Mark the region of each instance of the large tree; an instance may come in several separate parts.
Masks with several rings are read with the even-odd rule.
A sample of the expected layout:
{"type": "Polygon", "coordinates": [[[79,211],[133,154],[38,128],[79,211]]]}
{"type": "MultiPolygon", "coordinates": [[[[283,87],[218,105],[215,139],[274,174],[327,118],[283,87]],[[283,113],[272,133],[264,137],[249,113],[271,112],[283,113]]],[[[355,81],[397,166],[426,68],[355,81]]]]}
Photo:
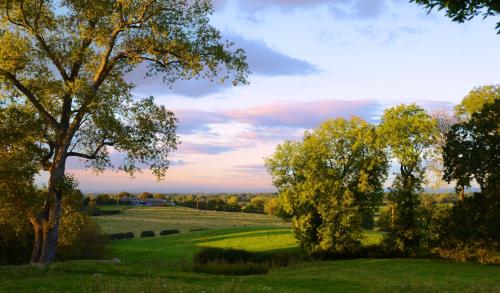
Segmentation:
{"type": "Polygon", "coordinates": [[[454,109],[456,118],[461,122],[470,120],[473,114],[481,111],[482,108],[487,104],[492,104],[496,100],[500,99],[500,85],[487,85],[483,86],[477,87],[471,90],[454,109]]]}
{"type": "Polygon", "coordinates": [[[387,170],[387,160],[385,152],[379,145],[375,127],[359,118],[353,118],[349,120],[342,119],[328,120],[312,132],[305,134],[303,142],[287,142],[278,146],[273,156],[267,159],[266,164],[275,185],[278,189],[286,216],[291,219],[296,235],[303,248],[309,252],[348,253],[357,248],[362,238],[361,228],[363,217],[373,217],[374,210],[381,201],[383,193],[383,184],[387,170]]]}
{"type": "Polygon", "coordinates": [[[394,240],[394,244],[405,253],[413,254],[419,245],[420,235],[417,220],[417,207],[419,203],[419,192],[422,188],[424,177],[424,170],[422,163],[429,153],[435,140],[436,132],[436,123],[425,110],[413,104],[396,106],[385,110],[379,128],[380,134],[390,151],[391,157],[395,159],[399,165],[399,171],[396,175],[391,188],[390,197],[393,209],[390,240],[394,240]]]}
{"type": "Polygon", "coordinates": [[[500,98],[497,98],[491,103],[484,104],[483,108],[472,115],[470,120],[460,123],[454,125],[448,133],[446,143],[443,150],[444,165],[445,169],[444,179],[450,182],[455,179],[457,185],[457,189],[462,190],[466,187],[470,187],[474,179],[478,183],[483,193],[494,194],[498,194],[498,188],[500,188],[500,181],[499,177],[500,171],[500,98]]]}
{"type": "MultiPolygon", "coordinates": [[[[492,16],[498,16],[500,13],[500,2],[496,0],[410,0],[410,2],[414,2],[425,7],[430,11],[435,8],[446,11],[446,15],[454,21],[461,23],[480,15],[484,18],[492,16]]],[[[496,27],[500,35],[500,22],[497,22],[496,27]]]]}
{"type": "Polygon", "coordinates": [[[0,74],[1,96],[6,105],[13,105],[31,112],[34,119],[40,120],[41,132],[30,132],[43,152],[38,164],[49,173],[47,197],[42,212],[33,220],[36,237],[32,261],[41,263],[53,261],[56,253],[62,196],[64,191],[66,162],[69,157],[78,157],[88,161],[88,165],[100,171],[110,165],[109,148],[125,153],[124,163],[116,167],[128,172],[147,166],[161,179],[169,167],[168,154],[176,148],[178,138],[175,133],[177,121],[173,114],[162,106],[156,105],[152,97],[137,99],[132,96],[133,85],[124,80],[124,73],[129,72],[139,65],[147,65],[147,75],[161,74],[167,84],[177,79],[204,78],[224,80],[232,78],[234,83],[245,82],[248,72],[243,51],[232,49],[232,44],[221,40],[220,33],[209,24],[209,16],[212,12],[211,2],[200,0],[135,0],[123,1],[95,0],[91,1],[71,0],[60,1],[28,0],[1,0],[0,5],[0,74]]]}

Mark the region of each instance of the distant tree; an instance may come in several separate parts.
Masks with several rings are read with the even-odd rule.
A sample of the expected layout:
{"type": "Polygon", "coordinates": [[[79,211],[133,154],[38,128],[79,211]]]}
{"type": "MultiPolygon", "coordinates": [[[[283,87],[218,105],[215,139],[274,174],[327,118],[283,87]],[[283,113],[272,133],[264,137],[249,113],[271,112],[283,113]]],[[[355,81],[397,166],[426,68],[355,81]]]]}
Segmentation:
{"type": "Polygon", "coordinates": [[[245,82],[248,72],[243,50],[232,50],[231,43],[222,41],[219,32],[209,24],[209,16],[213,11],[209,1],[190,0],[150,1],[145,0],[121,1],[96,0],[92,1],[48,1],[27,0],[23,1],[0,1],[0,99],[32,113],[31,120],[39,120],[38,126],[22,134],[35,138],[43,153],[39,163],[49,174],[47,198],[38,225],[43,227],[38,263],[53,262],[56,252],[67,157],[77,157],[87,160],[89,166],[101,170],[110,165],[109,153],[110,147],[125,154],[125,160],[118,168],[131,173],[141,166],[148,166],[158,178],[163,178],[169,166],[168,155],[176,148],[178,139],[176,135],[177,119],[163,106],[156,105],[152,97],[134,99],[131,92],[133,85],[126,82],[122,76],[140,65],[146,65],[149,74],[163,73],[165,82],[173,82],[177,79],[205,78],[225,80],[232,77],[234,83],[245,82]]]}
{"type": "MultiPolygon", "coordinates": [[[[439,10],[446,10],[446,15],[454,21],[462,23],[462,22],[470,20],[475,17],[481,15],[485,18],[491,16],[498,16],[500,13],[500,3],[495,0],[410,0],[410,2],[414,2],[425,7],[430,11],[435,8],[439,10]]],[[[500,22],[498,22],[496,27],[500,35],[500,22]]]]}
{"type": "Polygon", "coordinates": [[[455,107],[455,115],[459,121],[465,121],[469,120],[473,113],[480,112],[484,105],[493,103],[496,100],[500,99],[500,85],[489,85],[475,88],[469,92],[467,96],[464,97],[460,104],[455,107]]]}
{"type": "Polygon", "coordinates": [[[283,208],[279,199],[280,198],[275,197],[271,197],[268,201],[267,200],[264,206],[264,212],[267,214],[271,215],[280,216],[282,217],[282,210],[283,208]]]}
{"type": "Polygon", "coordinates": [[[123,198],[127,198],[132,196],[133,195],[128,192],[123,191],[123,192],[118,193],[117,195],[118,199],[123,198]]]}
{"type": "Polygon", "coordinates": [[[239,198],[236,196],[229,196],[226,201],[228,205],[233,206],[237,206],[239,202],[239,198]]]}
{"type": "Polygon", "coordinates": [[[443,180],[444,169],[443,164],[443,149],[446,143],[446,134],[450,131],[452,126],[458,122],[458,120],[451,111],[443,110],[436,110],[431,113],[431,117],[436,121],[436,139],[433,148],[432,156],[429,157],[428,162],[428,171],[431,176],[433,181],[432,184],[435,193],[439,192],[440,187],[445,183],[443,180]]]}
{"type": "Polygon", "coordinates": [[[382,185],[385,179],[388,164],[385,152],[379,145],[375,127],[359,118],[352,118],[351,120],[339,119],[326,121],[317,129],[304,135],[303,142],[286,142],[278,146],[273,156],[266,160],[266,165],[273,178],[273,183],[278,189],[280,198],[286,217],[291,220],[296,236],[304,249],[309,252],[329,252],[342,253],[352,251],[360,245],[363,214],[373,214],[374,209],[381,201],[383,193],[382,185]]]}
{"type": "Polygon", "coordinates": [[[140,199],[153,198],[153,194],[148,192],[143,192],[138,195],[138,196],[140,199]]]}
{"type": "Polygon", "coordinates": [[[422,185],[424,178],[423,160],[427,157],[435,140],[436,132],[436,122],[421,107],[414,105],[402,105],[391,108],[385,110],[381,120],[379,132],[383,140],[387,145],[391,155],[399,163],[399,171],[394,179],[389,197],[393,209],[391,230],[389,235],[390,241],[394,241],[397,248],[408,254],[413,254],[418,249],[421,235],[419,229],[417,219],[417,208],[419,204],[419,193],[422,189],[422,185]]]}

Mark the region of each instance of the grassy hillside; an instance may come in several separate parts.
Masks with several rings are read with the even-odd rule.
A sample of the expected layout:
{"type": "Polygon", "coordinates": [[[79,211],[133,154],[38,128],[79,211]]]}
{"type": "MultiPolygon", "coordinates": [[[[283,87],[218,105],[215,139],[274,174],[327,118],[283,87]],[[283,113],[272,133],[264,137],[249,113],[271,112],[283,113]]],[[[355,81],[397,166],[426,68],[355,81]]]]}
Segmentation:
{"type": "Polygon", "coordinates": [[[149,260],[116,264],[85,261],[60,262],[44,268],[28,266],[12,267],[0,267],[0,287],[2,292],[406,292],[500,292],[500,267],[474,264],[459,264],[435,260],[395,259],[358,259],[353,260],[307,263],[272,270],[269,274],[258,276],[223,276],[192,273],[187,267],[170,265],[160,261],[149,260]]]}
{"type": "MultiPolygon", "coordinates": [[[[136,231],[149,229],[180,228],[184,231],[180,234],[151,238],[114,241],[109,246],[111,257],[118,257],[121,261],[74,261],[57,263],[44,267],[30,266],[0,266],[0,292],[7,292],[500,292],[500,267],[474,264],[460,264],[437,260],[397,259],[365,259],[304,263],[292,266],[272,269],[267,275],[251,276],[228,276],[201,274],[192,272],[191,258],[204,246],[227,247],[258,251],[298,250],[290,228],[275,218],[260,215],[213,212],[207,213],[181,208],[149,209],[130,209],[125,214],[98,219],[108,232],[129,231],[133,223],[136,231]],[[211,228],[212,223],[203,225],[208,218],[223,228],[219,228],[194,232],[185,232],[193,228],[211,228]],[[242,226],[252,224],[252,217],[260,227],[242,226]]],[[[382,235],[378,232],[365,232],[365,243],[376,243],[382,235]]]]}
{"type": "Polygon", "coordinates": [[[95,217],[95,219],[106,233],[128,232],[130,231],[138,235],[144,230],[152,230],[158,233],[162,230],[167,229],[178,229],[184,232],[194,229],[207,229],[237,227],[252,226],[266,226],[289,227],[289,224],[273,216],[247,213],[222,212],[197,210],[189,208],[179,207],[167,207],[163,208],[155,207],[139,207],[124,210],[118,215],[103,216],[95,217]]]}

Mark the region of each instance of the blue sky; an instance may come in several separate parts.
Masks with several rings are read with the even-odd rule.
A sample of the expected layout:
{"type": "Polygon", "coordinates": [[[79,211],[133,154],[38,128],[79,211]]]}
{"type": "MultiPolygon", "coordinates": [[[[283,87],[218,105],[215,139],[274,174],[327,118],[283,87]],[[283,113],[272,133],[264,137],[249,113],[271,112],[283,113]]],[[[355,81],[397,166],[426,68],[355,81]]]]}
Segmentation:
{"type": "Polygon", "coordinates": [[[178,151],[172,154],[172,166],[165,181],[159,182],[146,170],[132,178],[125,174],[109,171],[97,175],[81,168],[79,162],[70,162],[68,172],[75,174],[84,192],[150,191],[155,192],[198,192],[273,191],[271,180],[263,165],[264,158],[272,154],[277,144],[286,139],[300,139],[304,130],[312,128],[327,118],[359,116],[376,123],[384,108],[401,103],[417,103],[430,111],[438,109],[449,109],[458,102],[475,86],[500,83],[500,37],[495,30],[496,19],[478,19],[462,24],[452,22],[440,12],[427,13],[423,8],[403,0],[216,0],[212,22],[225,37],[246,50],[251,71],[250,84],[236,87],[204,81],[181,81],[170,88],[161,83],[161,78],[144,79],[139,69],[126,77],[138,85],[135,90],[136,95],[154,95],[158,102],[173,110],[180,119],[179,134],[182,141],[178,151]]]}

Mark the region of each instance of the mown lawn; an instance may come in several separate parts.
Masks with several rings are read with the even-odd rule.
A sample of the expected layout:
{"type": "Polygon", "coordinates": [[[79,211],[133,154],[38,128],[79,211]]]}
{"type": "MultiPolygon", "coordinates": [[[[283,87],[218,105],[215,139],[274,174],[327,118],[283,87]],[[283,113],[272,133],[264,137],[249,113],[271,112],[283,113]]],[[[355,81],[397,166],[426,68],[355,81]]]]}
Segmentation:
{"type": "MultiPolygon", "coordinates": [[[[202,225],[206,215],[201,212],[179,208],[153,209],[153,221],[148,219],[145,209],[135,209],[140,220],[125,222],[123,216],[133,219],[132,214],[121,214],[122,221],[113,220],[117,229],[129,227],[130,223],[143,223],[139,230],[152,229],[150,225],[158,224],[158,228],[180,228],[167,223],[176,223],[180,217],[178,213],[191,216],[190,223],[185,225],[180,234],[151,238],[115,241],[110,244],[110,257],[117,257],[120,262],[78,261],[61,262],[42,267],[28,265],[20,266],[0,266],[0,292],[6,292],[406,292],[500,292],[500,267],[475,264],[460,264],[438,260],[398,259],[363,259],[321,262],[307,262],[291,266],[272,269],[267,275],[241,276],[227,276],[203,274],[192,272],[192,256],[204,246],[239,248],[254,251],[282,251],[299,250],[291,229],[276,218],[259,222],[260,226],[231,226],[244,223],[256,215],[213,212],[211,216],[220,225],[227,227],[186,233],[194,226],[198,227],[202,225]],[[224,216],[232,216],[224,223],[224,216]],[[279,224],[273,226],[273,221],[279,224]]],[[[374,243],[380,240],[381,232],[365,231],[365,244],[374,243]]],[[[111,229],[111,221],[104,221],[107,229],[111,229]]]]}

